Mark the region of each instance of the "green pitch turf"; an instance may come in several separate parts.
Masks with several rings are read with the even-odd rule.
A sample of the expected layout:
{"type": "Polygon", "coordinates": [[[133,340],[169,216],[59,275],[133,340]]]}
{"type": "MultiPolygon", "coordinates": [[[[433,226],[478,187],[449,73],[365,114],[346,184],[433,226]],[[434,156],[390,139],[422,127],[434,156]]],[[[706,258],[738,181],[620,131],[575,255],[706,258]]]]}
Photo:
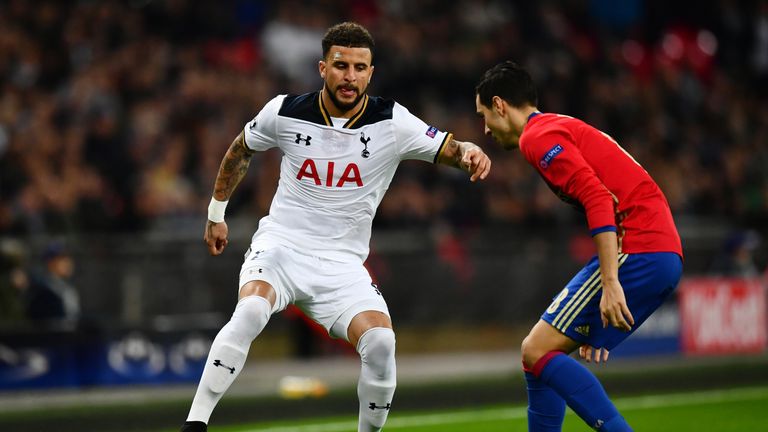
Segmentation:
{"type": "MultiPolygon", "coordinates": [[[[768,431],[768,387],[752,387],[752,388],[655,395],[615,399],[617,406],[636,431],[673,432],[723,432],[768,431]]],[[[487,407],[470,410],[459,410],[423,413],[408,413],[393,411],[384,431],[401,432],[464,432],[471,431],[494,432],[526,432],[527,428],[525,407],[487,407]]],[[[235,427],[216,427],[211,429],[223,432],[348,432],[356,430],[356,421],[353,417],[341,418],[319,419],[291,422],[243,425],[235,427]]],[[[592,431],[574,414],[568,409],[564,427],[565,431],[592,431]]]]}

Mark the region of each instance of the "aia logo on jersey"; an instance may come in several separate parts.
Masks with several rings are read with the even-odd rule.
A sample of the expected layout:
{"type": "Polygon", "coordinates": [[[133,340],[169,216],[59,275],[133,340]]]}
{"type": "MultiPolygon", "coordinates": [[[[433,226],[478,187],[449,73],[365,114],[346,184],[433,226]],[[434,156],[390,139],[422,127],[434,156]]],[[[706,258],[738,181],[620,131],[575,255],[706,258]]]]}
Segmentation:
{"type": "Polygon", "coordinates": [[[326,169],[326,178],[322,179],[318,171],[315,161],[312,159],[306,159],[302,165],[296,178],[300,180],[307,178],[311,179],[315,185],[319,186],[323,184],[327,187],[344,187],[346,183],[354,183],[359,187],[363,187],[363,183],[359,168],[355,163],[348,164],[344,170],[342,175],[334,183],[334,173],[336,166],[335,161],[328,161],[326,169]]]}
{"type": "Polygon", "coordinates": [[[559,144],[555,144],[541,159],[539,162],[539,166],[544,170],[548,169],[551,164],[552,160],[560,154],[565,149],[559,144]]]}

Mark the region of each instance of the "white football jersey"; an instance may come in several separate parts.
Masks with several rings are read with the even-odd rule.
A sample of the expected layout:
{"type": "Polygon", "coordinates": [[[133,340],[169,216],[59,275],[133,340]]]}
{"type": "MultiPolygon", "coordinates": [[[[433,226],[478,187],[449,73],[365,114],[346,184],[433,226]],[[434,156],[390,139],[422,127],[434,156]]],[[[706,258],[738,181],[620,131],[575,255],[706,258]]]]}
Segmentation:
{"type": "Polygon", "coordinates": [[[362,109],[349,119],[332,119],[323,103],[319,92],[301,95],[280,95],[268,102],[255,118],[244,126],[245,143],[251,149],[261,151],[278,146],[283,153],[279,183],[268,214],[260,220],[254,239],[286,245],[298,251],[332,260],[367,259],[372,223],[376,210],[401,161],[411,159],[434,162],[450,135],[428,125],[394,101],[365,95],[362,109]]]}

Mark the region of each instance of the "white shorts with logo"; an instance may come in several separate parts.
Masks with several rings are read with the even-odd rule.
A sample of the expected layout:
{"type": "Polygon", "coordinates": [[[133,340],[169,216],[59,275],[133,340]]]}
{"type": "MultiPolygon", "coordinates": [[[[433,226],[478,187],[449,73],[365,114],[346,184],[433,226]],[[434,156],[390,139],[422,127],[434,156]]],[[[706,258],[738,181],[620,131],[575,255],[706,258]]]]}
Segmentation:
{"type": "Polygon", "coordinates": [[[351,321],[358,313],[371,310],[381,312],[389,316],[387,305],[381,294],[374,284],[366,268],[360,262],[347,262],[333,261],[301,253],[287,247],[255,241],[246,253],[239,280],[239,287],[256,280],[262,280],[271,284],[276,294],[276,301],[272,313],[280,312],[293,303],[309,317],[324,327],[332,337],[347,339],[347,330],[351,321]]]}

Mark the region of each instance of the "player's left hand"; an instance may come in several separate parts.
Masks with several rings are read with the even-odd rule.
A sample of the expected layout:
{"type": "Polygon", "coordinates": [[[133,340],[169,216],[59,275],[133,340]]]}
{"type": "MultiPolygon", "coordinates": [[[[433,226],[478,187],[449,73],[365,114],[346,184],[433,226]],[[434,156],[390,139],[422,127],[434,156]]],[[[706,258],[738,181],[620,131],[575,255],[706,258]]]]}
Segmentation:
{"type": "Polygon", "coordinates": [[[609,352],[606,348],[595,348],[589,345],[584,344],[579,347],[579,356],[587,362],[591,362],[594,357],[594,362],[600,364],[602,360],[603,363],[608,362],[609,352]]]}
{"type": "Polygon", "coordinates": [[[618,281],[611,281],[609,282],[603,281],[603,286],[600,307],[601,317],[604,328],[609,325],[624,331],[630,331],[634,323],[633,317],[628,307],[622,286],[618,281]]]}
{"type": "Polygon", "coordinates": [[[481,148],[475,145],[464,152],[460,162],[461,167],[471,174],[470,181],[474,182],[479,179],[484,180],[490,172],[491,164],[490,158],[485,154],[481,148]]]}

